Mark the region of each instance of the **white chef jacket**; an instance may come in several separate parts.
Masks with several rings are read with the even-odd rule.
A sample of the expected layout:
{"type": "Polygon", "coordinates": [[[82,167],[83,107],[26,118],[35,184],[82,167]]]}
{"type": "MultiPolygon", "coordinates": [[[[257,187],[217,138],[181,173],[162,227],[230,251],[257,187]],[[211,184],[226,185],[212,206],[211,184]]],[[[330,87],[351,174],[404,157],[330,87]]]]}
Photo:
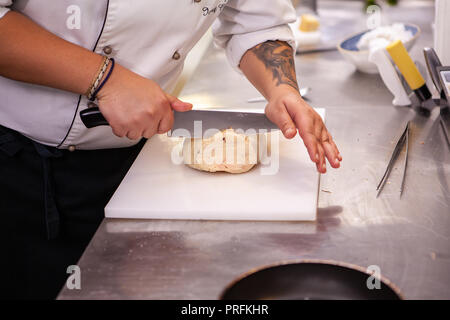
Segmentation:
{"type": "MultiPolygon", "coordinates": [[[[213,31],[216,45],[226,49],[226,54],[232,66],[238,70],[240,59],[247,50],[258,44],[268,40],[279,40],[286,41],[294,48],[294,38],[287,24],[295,21],[296,15],[290,0],[99,0],[63,0],[53,1],[31,0],[0,0],[0,19],[10,10],[20,12],[44,28],[64,39],[98,53],[112,57],[120,64],[138,74],[155,81],[166,91],[170,92],[182,70],[185,57],[195,44],[214,22],[213,31]]],[[[43,144],[60,148],[98,149],[130,146],[138,142],[124,138],[120,138],[114,135],[110,127],[104,126],[87,129],[81,121],[79,112],[87,107],[88,101],[84,96],[47,87],[15,81],[0,76],[0,124],[17,131],[30,138],[43,144]]]]}

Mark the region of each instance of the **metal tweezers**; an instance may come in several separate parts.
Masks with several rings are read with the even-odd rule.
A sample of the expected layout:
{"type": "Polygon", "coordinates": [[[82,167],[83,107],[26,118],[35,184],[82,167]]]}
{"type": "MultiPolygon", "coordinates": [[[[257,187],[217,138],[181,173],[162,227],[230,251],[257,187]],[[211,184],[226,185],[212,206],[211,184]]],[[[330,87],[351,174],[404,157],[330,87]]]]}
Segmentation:
{"type": "Polygon", "coordinates": [[[409,140],[409,135],[410,121],[408,121],[404,130],[395,147],[390,160],[388,164],[384,174],[379,183],[376,190],[378,191],[376,197],[378,197],[382,190],[384,186],[391,171],[395,161],[402,149],[404,144],[406,144],[406,153],[404,161],[403,170],[403,174],[400,189],[400,198],[403,192],[406,172],[408,158],[409,140]]]}

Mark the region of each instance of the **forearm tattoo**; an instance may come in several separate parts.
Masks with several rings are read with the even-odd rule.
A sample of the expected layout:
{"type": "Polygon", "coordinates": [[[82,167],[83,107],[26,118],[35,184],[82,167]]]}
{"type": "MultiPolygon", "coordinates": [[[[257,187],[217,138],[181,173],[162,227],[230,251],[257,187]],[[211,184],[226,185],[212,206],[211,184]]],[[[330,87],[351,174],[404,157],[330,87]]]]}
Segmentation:
{"type": "Polygon", "coordinates": [[[250,50],[257,56],[259,60],[263,62],[266,68],[271,71],[277,86],[285,84],[289,85],[297,90],[299,90],[296,78],[294,60],[292,47],[285,42],[279,41],[268,41],[258,45],[250,50]]]}

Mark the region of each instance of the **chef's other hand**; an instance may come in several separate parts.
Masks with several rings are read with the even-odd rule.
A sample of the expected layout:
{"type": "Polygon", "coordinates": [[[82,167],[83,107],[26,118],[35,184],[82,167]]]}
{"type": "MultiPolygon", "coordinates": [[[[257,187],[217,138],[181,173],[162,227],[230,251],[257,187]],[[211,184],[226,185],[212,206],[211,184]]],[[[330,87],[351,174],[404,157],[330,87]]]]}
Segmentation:
{"type": "Polygon", "coordinates": [[[281,129],[285,137],[290,139],[296,136],[297,129],[308,151],[311,160],[316,163],[317,170],[321,173],[326,173],[326,157],[333,168],[339,168],[342,158],[336,145],[318,113],[304,101],[298,92],[286,86],[284,90],[278,90],[276,95],[271,98],[265,110],[266,116],[281,129]]]}
{"type": "Polygon", "coordinates": [[[110,78],[97,95],[98,103],[100,110],[112,128],[114,134],[120,137],[127,137],[132,140],[139,139],[142,137],[149,138],[157,133],[164,133],[170,130],[173,124],[173,110],[182,112],[187,111],[192,109],[192,104],[183,102],[176,98],[171,96],[163,91],[156,82],[145,78],[117,64],[110,78]]]}

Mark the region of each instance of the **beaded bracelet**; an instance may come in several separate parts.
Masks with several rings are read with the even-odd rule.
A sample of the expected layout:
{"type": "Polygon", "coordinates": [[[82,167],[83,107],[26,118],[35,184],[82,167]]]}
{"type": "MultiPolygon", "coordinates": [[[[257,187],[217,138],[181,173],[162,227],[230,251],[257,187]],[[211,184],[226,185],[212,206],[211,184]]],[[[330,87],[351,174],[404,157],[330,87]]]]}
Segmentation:
{"type": "Polygon", "coordinates": [[[106,57],[103,57],[102,63],[91,85],[86,93],[86,97],[87,96],[89,100],[93,100],[92,97],[99,84],[99,83],[103,77],[106,70],[110,62],[110,58],[106,57]]]}
{"type": "Polygon", "coordinates": [[[95,100],[96,97],[98,93],[102,88],[104,85],[108,80],[113,70],[115,65],[115,61],[114,58],[110,58],[111,63],[111,67],[108,72],[106,76],[99,86],[98,87],[94,92],[90,99],[91,101],[95,100]]]}

